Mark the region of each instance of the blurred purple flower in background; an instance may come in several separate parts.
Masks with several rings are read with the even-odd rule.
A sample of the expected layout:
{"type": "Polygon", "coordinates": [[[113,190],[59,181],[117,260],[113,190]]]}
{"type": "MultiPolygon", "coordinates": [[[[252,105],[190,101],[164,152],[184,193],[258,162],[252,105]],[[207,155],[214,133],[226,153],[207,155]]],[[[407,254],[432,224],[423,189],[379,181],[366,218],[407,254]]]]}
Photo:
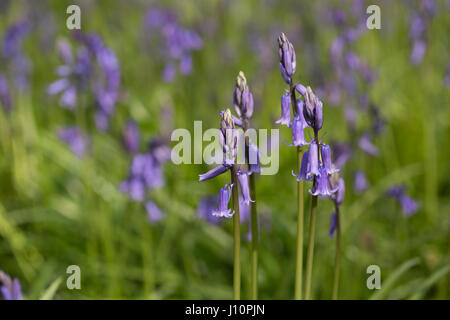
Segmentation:
{"type": "Polygon", "coordinates": [[[9,275],[4,272],[0,270],[0,285],[1,283],[0,291],[2,295],[4,300],[22,300],[22,296],[21,285],[18,279],[16,278],[12,279],[9,275]]]}
{"type": "Polygon", "coordinates": [[[446,72],[444,78],[444,85],[446,88],[450,88],[450,62],[448,62],[447,65],[446,72]]]}
{"type": "Polygon", "coordinates": [[[18,90],[22,91],[28,88],[28,80],[31,67],[31,62],[25,55],[23,51],[23,40],[29,33],[31,29],[31,25],[28,21],[22,20],[13,24],[6,29],[3,36],[2,49],[2,56],[6,59],[7,65],[10,69],[14,82],[14,83],[18,90]]]}
{"type": "Polygon", "coordinates": [[[7,78],[2,74],[0,72],[0,102],[2,106],[5,111],[9,111],[11,108],[12,104],[10,92],[7,78]]]}
{"type": "Polygon", "coordinates": [[[177,15],[173,12],[169,10],[158,8],[151,8],[146,12],[144,19],[144,28],[151,31],[151,37],[154,33],[158,33],[159,39],[151,39],[161,43],[155,46],[159,49],[158,55],[163,58],[165,65],[162,77],[165,82],[172,82],[175,78],[177,70],[177,64],[180,74],[187,75],[191,73],[192,69],[192,51],[201,49],[203,46],[203,42],[199,35],[193,30],[182,27],[179,23],[177,15]]]}
{"type": "Polygon", "coordinates": [[[406,187],[402,185],[394,185],[386,191],[386,195],[395,199],[399,202],[402,208],[403,214],[407,217],[409,217],[413,215],[418,211],[420,207],[419,203],[409,196],[406,192],[406,187]]]}
{"type": "Polygon", "coordinates": [[[378,156],[379,154],[379,149],[370,141],[371,137],[369,133],[364,133],[360,138],[358,141],[358,145],[360,149],[364,151],[366,153],[372,156],[378,156]]]}
{"type": "Polygon", "coordinates": [[[104,132],[108,127],[110,118],[114,113],[116,104],[119,96],[120,82],[120,70],[119,63],[115,54],[110,48],[106,47],[101,37],[94,33],[83,33],[78,31],[73,33],[74,38],[79,44],[76,57],[74,58],[70,44],[66,41],[58,41],[58,50],[64,64],[56,69],[56,74],[61,77],[50,85],[47,90],[50,95],[55,95],[62,92],[60,103],[62,106],[72,110],[76,107],[78,95],[82,90],[90,91],[95,101],[96,109],[94,118],[97,129],[104,132]]]}
{"type": "Polygon", "coordinates": [[[56,69],[56,74],[61,77],[49,85],[47,90],[48,94],[53,95],[62,93],[59,103],[63,107],[71,110],[75,109],[79,92],[87,87],[87,86],[92,69],[91,55],[84,46],[77,49],[76,57],[73,57],[72,48],[69,42],[65,40],[60,40],[57,44],[59,54],[64,64],[60,66],[56,69]]]}
{"type": "Polygon", "coordinates": [[[426,52],[428,39],[428,31],[431,21],[435,14],[437,8],[434,0],[421,0],[419,3],[419,8],[415,8],[413,12],[410,25],[409,36],[412,43],[412,47],[410,56],[410,60],[413,65],[419,65],[423,60],[424,56],[426,52]]]}
{"type": "Polygon", "coordinates": [[[198,206],[197,211],[197,216],[202,219],[212,224],[217,224],[222,220],[218,217],[211,214],[218,207],[219,201],[219,196],[217,195],[209,195],[202,198],[201,199],[198,206]]]}
{"type": "Polygon", "coordinates": [[[153,224],[163,219],[164,215],[164,214],[161,210],[156,204],[156,203],[150,200],[145,203],[145,207],[146,209],[148,222],[151,224],[153,224]]]}
{"type": "Polygon", "coordinates": [[[363,171],[362,171],[359,170],[354,173],[354,180],[353,187],[355,192],[357,193],[361,193],[367,190],[369,187],[370,186],[365,174],[363,171]]]}
{"type": "Polygon", "coordinates": [[[126,124],[124,129],[123,132],[123,143],[126,149],[129,153],[134,153],[138,151],[140,142],[140,137],[139,130],[135,121],[133,120],[129,120],[126,124]]]}
{"type": "Polygon", "coordinates": [[[69,146],[72,151],[77,157],[81,158],[86,154],[87,150],[87,141],[86,139],[78,128],[74,126],[64,128],[59,131],[59,138],[69,146]]]}

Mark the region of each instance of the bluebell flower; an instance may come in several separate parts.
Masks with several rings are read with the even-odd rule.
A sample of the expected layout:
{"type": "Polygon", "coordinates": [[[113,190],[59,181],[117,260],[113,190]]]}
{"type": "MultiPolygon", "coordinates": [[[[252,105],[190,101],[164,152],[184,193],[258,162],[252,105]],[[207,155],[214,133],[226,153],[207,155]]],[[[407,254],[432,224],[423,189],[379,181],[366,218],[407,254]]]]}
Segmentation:
{"type": "Polygon", "coordinates": [[[280,123],[281,125],[285,125],[289,127],[290,127],[291,119],[291,97],[289,92],[283,95],[282,94],[281,103],[281,108],[282,114],[280,119],[275,122],[276,123],[280,123]]]}
{"type": "Polygon", "coordinates": [[[224,164],[222,164],[214,168],[203,174],[199,175],[199,181],[203,181],[211,179],[229,170],[230,168],[231,167],[224,164]]]}
{"type": "Polygon", "coordinates": [[[215,211],[218,206],[219,202],[219,196],[217,195],[210,195],[206,196],[201,199],[197,208],[197,216],[202,219],[212,224],[216,224],[220,223],[221,219],[218,217],[212,215],[212,212],[215,211]]]}
{"type": "Polygon", "coordinates": [[[309,152],[308,150],[304,152],[301,163],[301,168],[299,174],[297,175],[293,172],[291,173],[295,176],[297,176],[297,181],[305,180],[306,181],[312,181],[312,178],[310,174],[309,175],[310,169],[309,156],[309,152]]]}
{"type": "Polygon", "coordinates": [[[231,192],[232,185],[231,183],[227,183],[223,188],[221,188],[219,196],[219,204],[218,209],[212,212],[212,215],[217,217],[221,217],[230,218],[234,215],[234,211],[228,208],[229,201],[231,197],[232,191],[231,192]]]}
{"type": "Polygon", "coordinates": [[[355,172],[354,177],[354,189],[357,193],[361,193],[367,190],[369,187],[370,186],[365,174],[363,171],[358,170],[358,171],[355,172]]]}
{"type": "Polygon", "coordinates": [[[243,198],[244,203],[248,204],[251,202],[255,202],[255,201],[251,199],[250,194],[249,188],[248,173],[244,172],[239,172],[238,174],[238,178],[240,186],[240,188],[243,198]]]}
{"type": "Polygon", "coordinates": [[[160,208],[156,205],[156,203],[150,200],[145,203],[145,210],[146,208],[148,222],[151,224],[153,224],[163,219],[164,215],[164,214],[160,208]]]}
{"type": "Polygon", "coordinates": [[[249,174],[255,173],[259,173],[261,172],[260,163],[260,156],[258,147],[255,144],[251,143],[249,145],[249,174]]]}
{"type": "Polygon", "coordinates": [[[193,30],[182,27],[179,23],[177,15],[171,11],[158,8],[151,8],[146,14],[144,20],[144,26],[151,31],[150,36],[157,34],[161,41],[158,47],[160,56],[164,59],[163,81],[172,82],[175,78],[178,64],[180,73],[184,75],[190,74],[193,68],[192,57],[192,51],[203,48],[203,42],[198,33],[193,30]]]}
{"type": "Polygon", "coordinates": [[[9,275],[4,272],[0,270],[0,291],[2,295],[4,300],[22,300],[22,296],[21,285],[18,279],[16,278],[12,279],[9,275]]]}
{"type": "Polygon", "coordinates": [[[21,20],[8,27],[4,33],[2,44],[2,54],[11,69],[13,76],[15,86],[21,91],[27,89],[28,85],[29,72],[31,68],[31,62],[24,53],[23,46],[23,40],[29,33],[31,29],[29,21],[21,20]]]}
{"type": "Polygon", "coordinates": [[[308,145],[308,142],[305,140],[303,122],[301,116],[298,112],[297,115],[296,113],[292,122],[292,131],[293,141],[290,145],[285,142],[288,146],[303,146],[308,145]]]}
{"type": "Polygon", "coordinates": [[[253,114],[254,110],[254,103],[253,96],[247,84],[247,81],[243,72],[241,70],[237,77],[235,88],[233,96],[233,101],[236,112],[239,118],[250,119],[253,114]]]}
{"type": "Polygon", "coordinates": [[[319,157],[318,144],[314,141],[313,141],[309,144],[308,157],[308,166],[309,170],[307,171],[307,175],[308,177],[312,175],[314,176],[318,176],[320,174],[319,169],[320,164],[319,161],[319,157]]]}
{"type": "Polygon", "coordinates": [[[6,77],[2,74],[0,72],[0,102],[2,106],[5,111],[9,111],[10,110],[12,105],[11,96],[9,89],[8,81],[6,77]]]}
{"type": "Polygon", "coordinates": [[[386,195],[395,199],[399,202],[402,208],[403,214],[407,217],[409,217],[413,215],[419,210],[420,206],[418,202],[409,196],[406,192],[406,187],[402,185],[394,185],[386,191],[386,195]]]}
{"type": "Polygon", "coordinates": [[[72,151],[76,156],[81,158],[85,155],[87,151],[88,143],[86,139],[78,128],[78,127],[73,126],[62,128],[59,132],[59,137],[63,142],[67,143],[72,151]]]}
{"type": "Polygon", "coordinates": [[[279,49],[279,53],[280,71],[285,82],[290,85],[292,81],[292,77],[296,70],[296,56],[294,48],[291,42],[289,41],[284,33],[281,33],[278,39],[279,49]]]}
{"type": "Polygon", "coordinates": [[[311,195],[323,197],[329,197],[338,190],[338,189],[337,185],[336,187],[331,186],[325,167],[321,166],[319,169],[320,174],[317,178],[312,190],[308,190],[311,195]]]}
{"type": "Polygon", "coordinates": [[[139,201],[143,201],[148,190],[164,186],[165,182],[163,171],[163,162],[160,162],[155,155],[154,150],[151,149],[147,152],[134,155],[129,171],[128,178],[121,183],[119,189],[123,192],[128,194],[132,200],[139,201]]]}
{"type": "Polygon", "coordinates": [[[371,142],[371,138],[369,133],[364,133],[360,138],[358,141],[358,145],[360,149],[364,151],[366,153],[372,156],[378,156],[379,154],[379,149],[371,142]]]}
{"type": "Polygon", "coordinates": [[[325,167],[327,174],[331,175],[339,171],[339,169],[337,169],[332,166],[331,157],[331,151],[329,146],[325,144],[322,144],[320,150],[321,150],[322,162],[324,167],[325,167]]]}
{"type": "Polygon", "coordinates": [[[305,104],[303,110],[304,118],[310,127],[314,129],[315,132],[318,132],[322,128],[323,122],[323,104],[314,93],[310,87],[307,87],[306,94],[304,98],[304,102],[305,104]]]}
{"type": "Polygon", "coordinates": [[[59,103],[63,107],[74,111],[77,101],[77,97],[80,91],[86,89],[87,84],[92,71],[91,55],[86,48],[82,47],[77,50],[75,59],[72,54],[72,49],[70,45],[67,41],[62,40],[57,43],[59,55],[65,63],[57,68],[56,73],[60,78],[49,85],[47,89],[48,94],[55,95],[62,93],[59,103]]]}

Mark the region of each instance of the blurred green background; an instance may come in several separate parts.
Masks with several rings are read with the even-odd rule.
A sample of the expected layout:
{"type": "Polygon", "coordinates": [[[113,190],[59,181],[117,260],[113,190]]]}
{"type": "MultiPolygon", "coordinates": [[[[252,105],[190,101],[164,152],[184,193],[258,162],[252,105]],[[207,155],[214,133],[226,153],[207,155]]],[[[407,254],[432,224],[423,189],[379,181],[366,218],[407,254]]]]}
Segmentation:
{"type": "MultiPolygon", "coordinates": [[[[161,110],[169,107],[173,112],[173,127],[193,130],[193,120],[203,120],[203,128],[219,127],[219,110],[231,107],[235,78],[240,70],[245,72],[256,103],[252,125],[258,128],[280,128],[280,166],[278,174],[257,179],[257,206],[268,222],[261,225],[259,284],[261,299],[292,299],[294,290],[296,225],[296,182],[290,171],[296,168],[296,154],[282,142],[291,139],[289,129],[273,124],[280,114],[280,99],[285,85],[279,73],[277,36],[284,31],[294,45],[297,55],[296,79],[313,88],[325,88],[337,81],[329,55],[332,42],[341,30],[329,16],[336,10],[346,11],[349,26],[362,17],[368,4],[378,4],[381,9],[381,30],[368,30],[351,45],[353,51],[375,71],[377,79],[362,89],[372,103],[376,104],[386,122],[383,133],[374,137],[373,142],[380,150],[378,158],[357,152],[342,171],[346,184],[346,197],[342,207],[342,247],[340,299],[405,299],[409,298],[448,299],[450,295],[450,175],[449,88],[444,85],[450,45],[450,14],[448,1],[436,1],[438,9],[428,23],[426,34],[427,48],[422,62],[416,66],[410,63],[411,45],[409,31],[412,15],[421,8],[421,1],[372,1],[365,3],[359,17],[352,16],[351,1],[198,0],[194,1],[53,1],[1,1],[0,34],[16,21],[34,16],[32,32],[24,39],[24,51],[32,63],[29,88],[22,92],[11,86],[13,105],[10,112],[0,111],[0,269],[21,280],[24,298],[85,299],[232,299],[232,220],[217,226],[198,218],[197,207],[202,197],[217,193],[227,180],[228,174],[206,182],[198,183],[198,175],[209,169],[208,165],[165,165],[166,186],[148,192],[147,199],[152,199],[165,213],[164,219],[154,224],[148,224],[145,208],[119,191],[119,185],[127,176],[131,158],[122,145],[122,131],[127,120],[133,118],[141,131],[141,150],[145,151],[148,139],[163,133],[161,110]],[[96,32],[117,55],[121,71],[120,97],[108,130],[102,133],[95,129],[92,106],[88,96],[80,108],[86,117],[92,148],[85,157],[79,158],[57,137],[58,128],[77,123],[74,113],[58,106],[58,99],[47,94],[47,86],[58,78],[53,71],[62,63],[55,46],[57,39],[65,38],[76,45],[66,25],[66,7],[71,4],[80,5],[82,32],[96,32]],[[161,46],[143,26],[145,11],[154,7],[171,10],[177,14],[180,25],[195,30],[203,40],[203,48],[192,52],[193,68],[191,75],[178,75],[170,84],[162,80],[163,58],[157,48],[161,46]],[[404,217],[398,204],[384,193],[393,184],[405,184],[410,195],[420,203],[420,211],[408,218],[404,217]],[[366,287],[366,268],[373,264],[381,267],[382,289],[375,293],[366,287]],[[81,267],[81,290],[66,289],[66,267],[74,264],[81,267]],[[355,193],[352,187],[354,168],[365,171],[370,187],[364,193],[355,193]]],[[[329,221],[333,208],[330,200],[320,200],[316,233],[316,251],[313,275],[313,299],[331,299],[335,243],[328,235],[329,221]]],[[[341,105],[332,105],[323,93],[325,142],[351,140],[341,105]]],[[[242,241],[242,298],[250,297],[250,268],[249,243],[242,241]]],[[[368,112],[357,112],[357,128],[363,130],[370,121],[368,112]]],[[[244,225],[242,235],[243,241],[248,228],[244,225]]]]}

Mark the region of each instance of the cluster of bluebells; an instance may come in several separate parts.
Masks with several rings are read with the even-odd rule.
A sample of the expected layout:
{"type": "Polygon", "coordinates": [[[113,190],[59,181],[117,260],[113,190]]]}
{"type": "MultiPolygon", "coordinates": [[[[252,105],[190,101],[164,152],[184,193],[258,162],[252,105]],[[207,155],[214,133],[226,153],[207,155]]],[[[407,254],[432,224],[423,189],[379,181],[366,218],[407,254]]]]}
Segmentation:
{"type": "MultiPolygon", "coordinates": [[[[222,118],[221,125],[219,132],[219,139],[223,154],[223,159],[222,164],[204,174],[199,175],[199,181],[203,181],[211,179],[230,170],[234,165],[236,169],[236,172],[240,187],[242,198],[242,202],[247,205],[254,201],[250,198],[249,183],[249,175],[250,173],[245,166],[237,165],[238,145],[238,139],[239,133],[235,126],[235,119],[239,120],[230,113],[232,112],[228,109],[220,113],[222,118]]],[[[219,201],[218,208],[212,212],[212,216],[220,217],[231,218],[235,212],[229,208],[229,201],[231,197],[232,189],[232,183],[228,183],[220,189],[219,196],[219,201]]]]}
{"type": "Polygon", "coordinates": [[[28,88],[29,75],[31,67],[31,62],[25,54],[23,48],[23,42],[25,38],[31,31],[31,24],[25,20],[20,20],[7,28],[3,34],[0,64],[7,69],[11,76],[15,87],[20,91],[22,91],[28,88]]]}
{"type": "Polygon", "coordinates": [[[152,33],[158,34],[162,44],[158,46],[160,56],[164,58],[165,65],[162,77],[164,81],[169,82],[174,80],[178,69],[179,73],[186,76],[192,72],[192,51],[201,49],[203,45],[201,37],[193,30],[182,27],[179,22],[176,14],[172,11],[159,8],[152,8],[145,14],[144,27],[152,33]]]}
{"type": "Polygon", "coordinates": [[[91,93],[96,106],[95,111],[95,123],[98,130],[105,131],[108,127],[110,118],[114,113],[116,104],[119,96],[120,84],[120,68],[118,60],[113,51],[105,45],[102,39],[99,35],[93,33],[87,34],[80,32],[75,32],[74,37],[79,45],[75,54],[69,42],[62,40],[58,42],[58,52],[64,64],[56,68],[56,73],[59,79],[50,84],[47,90],[50,95],[56,95],[61,94],[59,102],[62,107],[72,110],[75,109],[82,94],[87,93],[91,93]]]}
{"type": "Polygon", "coordinates": [[[420,6],[419,10],[413,12],[411,19],[409,34],[410,40],[412,44],[411,54],[410,55],[410,60],[413,65],[419,65],[423,60],[426,51],[427,45],[428,30],[431,20],[434,16],[437,10],[436,4],[434,0],[422,0],[419,2],[420,6]]]}
{"type": "MultiPolygon", "coordinates": [[[[296,175],[298,181],[304,180],[314,182],[312,190],[309,191],[311,195],[323,197],[330,197],[338,190],[338,186],[332,185],[329,177],[339,171],[332,163],[331,158],[331,150],[329,146],[319,141],[315,138],[308,142],[303,138],[303,143],[300,145],[309,145],[308,150],[303,154],[300,172],[296,175]]],[[[314,131],[316,136],[322,127],[323,121],[323,104],[313,92],[309,86],[303,96],[304,100],[297,104],[302,108],[297,110],[303,114],[303,119],[297,120],[305,122],[297,126],[301,128],[311,127],[314,131]]],[[[294,132],[299,136],[304,136],[303,131],[302,133],[294,132]]],[[[294,137],[294,141],[299,139],[294,137]]],[[[294,117],[294,122],[296,121],[294,117]]]]}
{"type": "Polygon", "coordinates": [[[0,291],[2,296],[4,300],[22,300],[22,296],[21,285],[18,279],[16,278],[12,279],[9,275],[4,272],[0,270],[0,291]]]}
{"type": "Polygon", "coordinates": [[[154,202],[150,200],[146,200],[147,191],[165,186],[165,179],[163,171],[163,166],[170,158],[171,151],[164,140],[160,138],[155,138],[151,140],[148,146],[148,151],[142,153],[138,153],[139,145],[139,133],[136,124],[130,121],[127,125],[124,131],[124,141],[125,147],[133,156],[127,179],[121,183],[119,189],[130,197],[134,201],[141,202],[145,202],[145,206],[149,222],[153,223],[163,219],[163,213],[154,202]]]}
{"type": "Polygon", "coordinates": [[[393,198],[399,202],[401,206],[403,213],[406,217],[409,217],[413,215],[418,211],[420,207],[419,203],[409,196],[406,192],[406,187],[403,185],[394,185],[391,187],[386,191],[386,195],[393,198]]]}
{"type": "Polygon", "coordinates": [[[300,172],[293,175],[297,177],[297,181],[313,181],[313,186],[309,193],[314,196],[329,198],[339,205],[343,202],[344,187],[344,182],[342,178],[335,179],[333,176],[337,175],[338,171],[332,163],[330,147],[318,140],[318,135],[323,125],[323,104],[310,87],[305,88],[302,84],[293,85],[292,78],[295,71],[295,52],[292,45],[283,33],[278,39],[279,51],[280,70],[284,81],[293,89],[286,92],[281,99],[281,118],[276,122],[291,128],[293,139],[292,144],[287,145],[298,147],[308,146],[308,150],[304,152],[301,162],[300,172]],[[311,127],[314,133],[314,137],[309,143],[305,138],[304,129],[311,127]],[[291,108],[293,109],[294,115],[291,121],[291,108]],[[301,99],[296,98],[296,93],[300,93],[301,99]],[[293,102],[297,105],[292,106],[293,102]]]}

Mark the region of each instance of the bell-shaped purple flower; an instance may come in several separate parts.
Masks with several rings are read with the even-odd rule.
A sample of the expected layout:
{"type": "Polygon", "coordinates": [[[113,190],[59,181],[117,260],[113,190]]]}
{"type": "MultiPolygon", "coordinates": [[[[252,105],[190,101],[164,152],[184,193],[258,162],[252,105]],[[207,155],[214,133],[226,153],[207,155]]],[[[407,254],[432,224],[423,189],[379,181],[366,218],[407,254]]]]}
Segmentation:
{"type": "Polygon", "coordinates": [[[219,195],[219,204],[218,209],[212,212],[212,215],[217,217],[221,217],[230,218],[234,215],[234,211],[228,208],[228,205],[231,197],[232,191],[231,192],[232,185],[231,183],[227,183],[223,188],[221,188],[219,195]]]}
{"type": "Polygon", "coordinates": [[[338,190],[338,187],[332,187],[329,182],[328,175],[326,171],[325,167],[321,166],[319,169],[320,174],[317,178],[312,191],[310,189],[309,191],[311,195],[323,197],[329,197],[338,190]]]}
{"type": "Polygon", "coordinates": [[[146,208],[148,222],[151,224],[153,224],[163,219],[164,215],[161,209],[157,206],[155,202],[151,201],[147,201],[145,204],[145,210],[146,208]]]}
{"type": "Polygon", "coordinates": [[[219,196],[217,195],[209,195],[207,196],[206,196],[201,199],[197,208],[197,216],[202,219],[212,224],[218,224],[221,220],[220,218],[212,215],[212,212],[215,211],[218,206],[219,200],[219,196]]]}
{"type": "Polygon", "coordinates": [[[0,269],[0,291],[2,295],[4,300],[22,300],[21,284],[17,278],[11,279],[11,277],[2,271],[0,269]]]}
{"type": "Polygon", "coordinates": [[[320,174],[319,169],[319,163],[318,144],[314,141],[312,141],[309,145],[309,150],[308,154],[309,158],[308,163],[309,161],[309,170],[307,173],[308,178],[311,175],[317,176],[320,174]]]}
{"type": "Polygon", "coordinates": [[[310,181],[313,179],[312,178],[309,173],[310,173],[309,153],[309,151],[305,151],[305,152],[303,155],[301,163],[301,167],[300,171],[298,175],[296,175],[293,173],[291,173],[295,176],[297,176],[297,181],[305,180],[306,181],[310,181]]]}
{"type": "Polygon", "coordinates": [[[337,169],[332,166],[331,159],[331,151],[329,146],[325,144],[322,144],[320,149],[321,149],[322,162],[326,170],[329,175],[333,174],[339,171],[339,169],[337,169]]]}
{"type": "Polygon", "coordinates": [[[250,142],[249,149],[249,174],[255,173],[259,173],[261,172],[260,165],[260,159],[259,150],[257,146],[255,144],[251,143],[250,142]]]}
{"type": "Polygon", "coordinates": [[[304,115],[303,110],[305,105],[303,100],[297,99],[297,106],[296,111],[297,109],[297,115],[299,115],[303,128],[304,129],[308,127],[310,127],[309,126],[304,117],[304,115]]]}
{"type": "Polygon", "coordinates": [[[311,127],[317,132],[322,128],[323,120],[323,104],[314,93],[310,87],[307,87],[305,98],[305,104],[303,110],[304,118],[307,123],[311,127]]]}
{"type": "Polygon", "coordinates": [[[282,114],[280,119],[275,122],[276,123],[281,123],[281,125],[285,125],[289,127],[290,127],[290,123],[291,121],[290,117],[291,113],[291,98],[290,93],[285,93],[287,94],[282,95],[281,102],[281,108],[282,114]]]}
{"type": "Polygon", "coordinates": [[[285,142],[288,146],[304,146],[308,144],[309,143],[305,140],[303,123],[301,117],[299,113],[297,113],[294,117],[293,121],[292,122],[292,131],[293,141],[290,145],[285,142]]]}
{"type": "Polygon", "coordinates": [[[251,199],[250,194],[249,187],[248,174],[243,172],[239,172],[238,174],[238,178],[240,186],[241,194],[242,192],[243,202],[247,204],[248,204],[251,202],[255,202],[255,201],[251,199]]]}
{"type": "Polygon", "coordinates": [[[230,168],[231,167],[224,164],[222,164],[214,168],[203,174],[199,175],[199,181],[203,181],[211,179],[229,170],[230,168]]]}

